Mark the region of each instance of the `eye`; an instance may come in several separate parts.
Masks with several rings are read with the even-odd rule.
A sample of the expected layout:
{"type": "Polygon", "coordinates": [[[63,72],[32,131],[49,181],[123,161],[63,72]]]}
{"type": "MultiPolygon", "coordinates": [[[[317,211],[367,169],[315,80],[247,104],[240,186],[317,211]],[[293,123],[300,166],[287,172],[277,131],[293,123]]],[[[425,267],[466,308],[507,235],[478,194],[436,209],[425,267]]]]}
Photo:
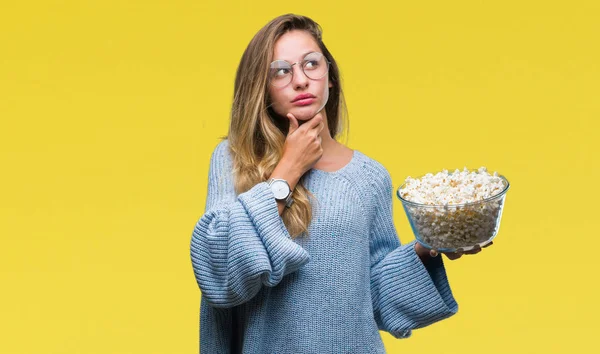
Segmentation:
{"type": "Polygon", "coordinates": [[[291,68],[288,66],[272,66],[270,70],[270,73],[271,77],[277,78],[281,78],[291,74],[291,68]]]}
{"type": "Polygon", "coordinates": [[[285,77],[285,76],[290,74],[291,70],[290,64],[285,61],[281,60],[276,60],[270,64],[270,75],[273,77],[278,78],[285,77]]]}
{"type": "Polygon", "coordinates": [[[318,67],[319,65],[319,61],[315,60],[307,60],[304,66],[307,69],[313,69],[318,67]]]}
{"type": "Polygon", "coordinates": [[[274,75],[277,76],[284,76],[290,73],[290,69],[286,68],[279,68],[281,69],[276,69],[274,75]]]}

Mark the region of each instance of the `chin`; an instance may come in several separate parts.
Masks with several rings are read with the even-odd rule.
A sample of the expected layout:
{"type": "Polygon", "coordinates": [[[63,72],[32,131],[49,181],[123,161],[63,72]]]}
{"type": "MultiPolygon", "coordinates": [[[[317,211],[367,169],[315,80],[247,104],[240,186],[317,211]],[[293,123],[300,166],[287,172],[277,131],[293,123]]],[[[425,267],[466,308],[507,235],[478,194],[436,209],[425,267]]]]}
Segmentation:
{"type": "Polygon", "coordinates": [[[313,118],[316,114],[316,110],[320,107],[320,103],[313,103],[312,105],[300,107],[296,107],[292,110],[291,111],[298,120],[309,120],[313,118]]]}
{"type": "Polygon", "coordinates": [[[297,120],[301,121],[305,121],[309,120],[313,118],[311,115],[307,115],[306,113],[297,113],[299,114],[294,114],[297,119],[297,120]]]}

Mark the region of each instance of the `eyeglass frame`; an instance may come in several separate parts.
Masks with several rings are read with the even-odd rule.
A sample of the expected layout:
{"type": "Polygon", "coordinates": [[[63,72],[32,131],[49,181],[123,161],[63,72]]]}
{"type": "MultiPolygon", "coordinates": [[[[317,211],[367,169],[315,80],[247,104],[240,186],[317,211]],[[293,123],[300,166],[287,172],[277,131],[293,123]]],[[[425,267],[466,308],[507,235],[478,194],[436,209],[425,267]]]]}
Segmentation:
{"type": "Polygon", "coordinates": [[[282,86],[278,86],[274,85],[271,81],[271,77],[269,76],[269,82],[272,86],[280,88],[284,87],[288,85],[293,81],[294,73],[293,66],[300,63],[311,60],[306,60],[306,57],[314,53],[321,54],[323,57],[327,66],[327,69],[325,73],[322,77],[315,79],[312,78],[307,75],[304,70],[304,65],[301,66],[301,71],[308,79],[313,80],[319,80],[325,77],[329,72],[329,67],[331,63],[326,57],[323,53],[314,51],[308,53],[304,56],[303,60],[296,62],[292,64],[287,61],[282,59],[274,60],[269,64],[269,69],[273,69],[270,66],[277,61],[281,61],[285,62],[290,65],[291,73],[292,74],[289,82],[282,86]]]}

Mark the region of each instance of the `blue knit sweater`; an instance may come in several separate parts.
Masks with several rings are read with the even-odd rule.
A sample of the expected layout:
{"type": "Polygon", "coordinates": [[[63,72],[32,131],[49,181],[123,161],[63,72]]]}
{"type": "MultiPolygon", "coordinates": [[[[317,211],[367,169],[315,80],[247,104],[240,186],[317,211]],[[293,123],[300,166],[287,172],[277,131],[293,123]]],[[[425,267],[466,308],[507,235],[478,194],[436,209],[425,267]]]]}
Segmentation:
{"type": "Polygon", "coordinates": [[[201,354],[244,353],[260,354],[343,353],[385,353],[379,330],[387,331],[397,338],[411,336],[411,330],[426,326],[455,314],[458,308],[450,288],[441,256],[431,259],[425,266],[414,251],[414,241],[401,246],[392,219],[393,184],[387,169],[377,161],[354,149],[352,161],[334,173],[311,168],[303,178],[303,183],[316,197],[308,237],[291,238],[278,212],[277,202],[266,182],[260,182],[249,190],[236,196],[233,186],[231,157],[226,139],[217,145],[210,159],[208,191],[204,215],[196,223],[191,240],[191,259],[195,276],[201,292],[200,317],[200,350],[201,354]]]}

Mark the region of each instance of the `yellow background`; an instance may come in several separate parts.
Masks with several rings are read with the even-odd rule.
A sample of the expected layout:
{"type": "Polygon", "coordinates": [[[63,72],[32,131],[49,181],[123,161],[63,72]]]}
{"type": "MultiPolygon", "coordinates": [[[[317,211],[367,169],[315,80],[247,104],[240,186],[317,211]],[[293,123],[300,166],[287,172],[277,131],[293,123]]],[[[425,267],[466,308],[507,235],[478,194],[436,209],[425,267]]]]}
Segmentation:
{"type": "MultiPolygon", "coordinates": [[[[600,112],[600,6],[598,1],[405,1],[341,3],[321,1],[97,1],[2,1],[0,8],[0,159],[1,178],[0,246],[0,353],[194,353],[198,352],[199,293],[189,259],[189,242],[194,225],[204,211],[210,153],[227,128],[235,71],[243,50],[256,31],[273,18],[288,11],[310,16],[324,27],[324,40],[340,65],[350,116],[349,145],[386,165],[397,188],[406,177],[447,169],[485,166],[506,176],[511,183],[496,244],[481,253],[445,263],[460,310],[454,317],[415,331],[410,339],[397,340],[382,331],[387,353],[569,353],[595,347],[598,329],[598,197],[597,122],[600,112]]],[[[414,238],[399,201],[394,197],[395,224],[403,243],[414,238]]]]}

